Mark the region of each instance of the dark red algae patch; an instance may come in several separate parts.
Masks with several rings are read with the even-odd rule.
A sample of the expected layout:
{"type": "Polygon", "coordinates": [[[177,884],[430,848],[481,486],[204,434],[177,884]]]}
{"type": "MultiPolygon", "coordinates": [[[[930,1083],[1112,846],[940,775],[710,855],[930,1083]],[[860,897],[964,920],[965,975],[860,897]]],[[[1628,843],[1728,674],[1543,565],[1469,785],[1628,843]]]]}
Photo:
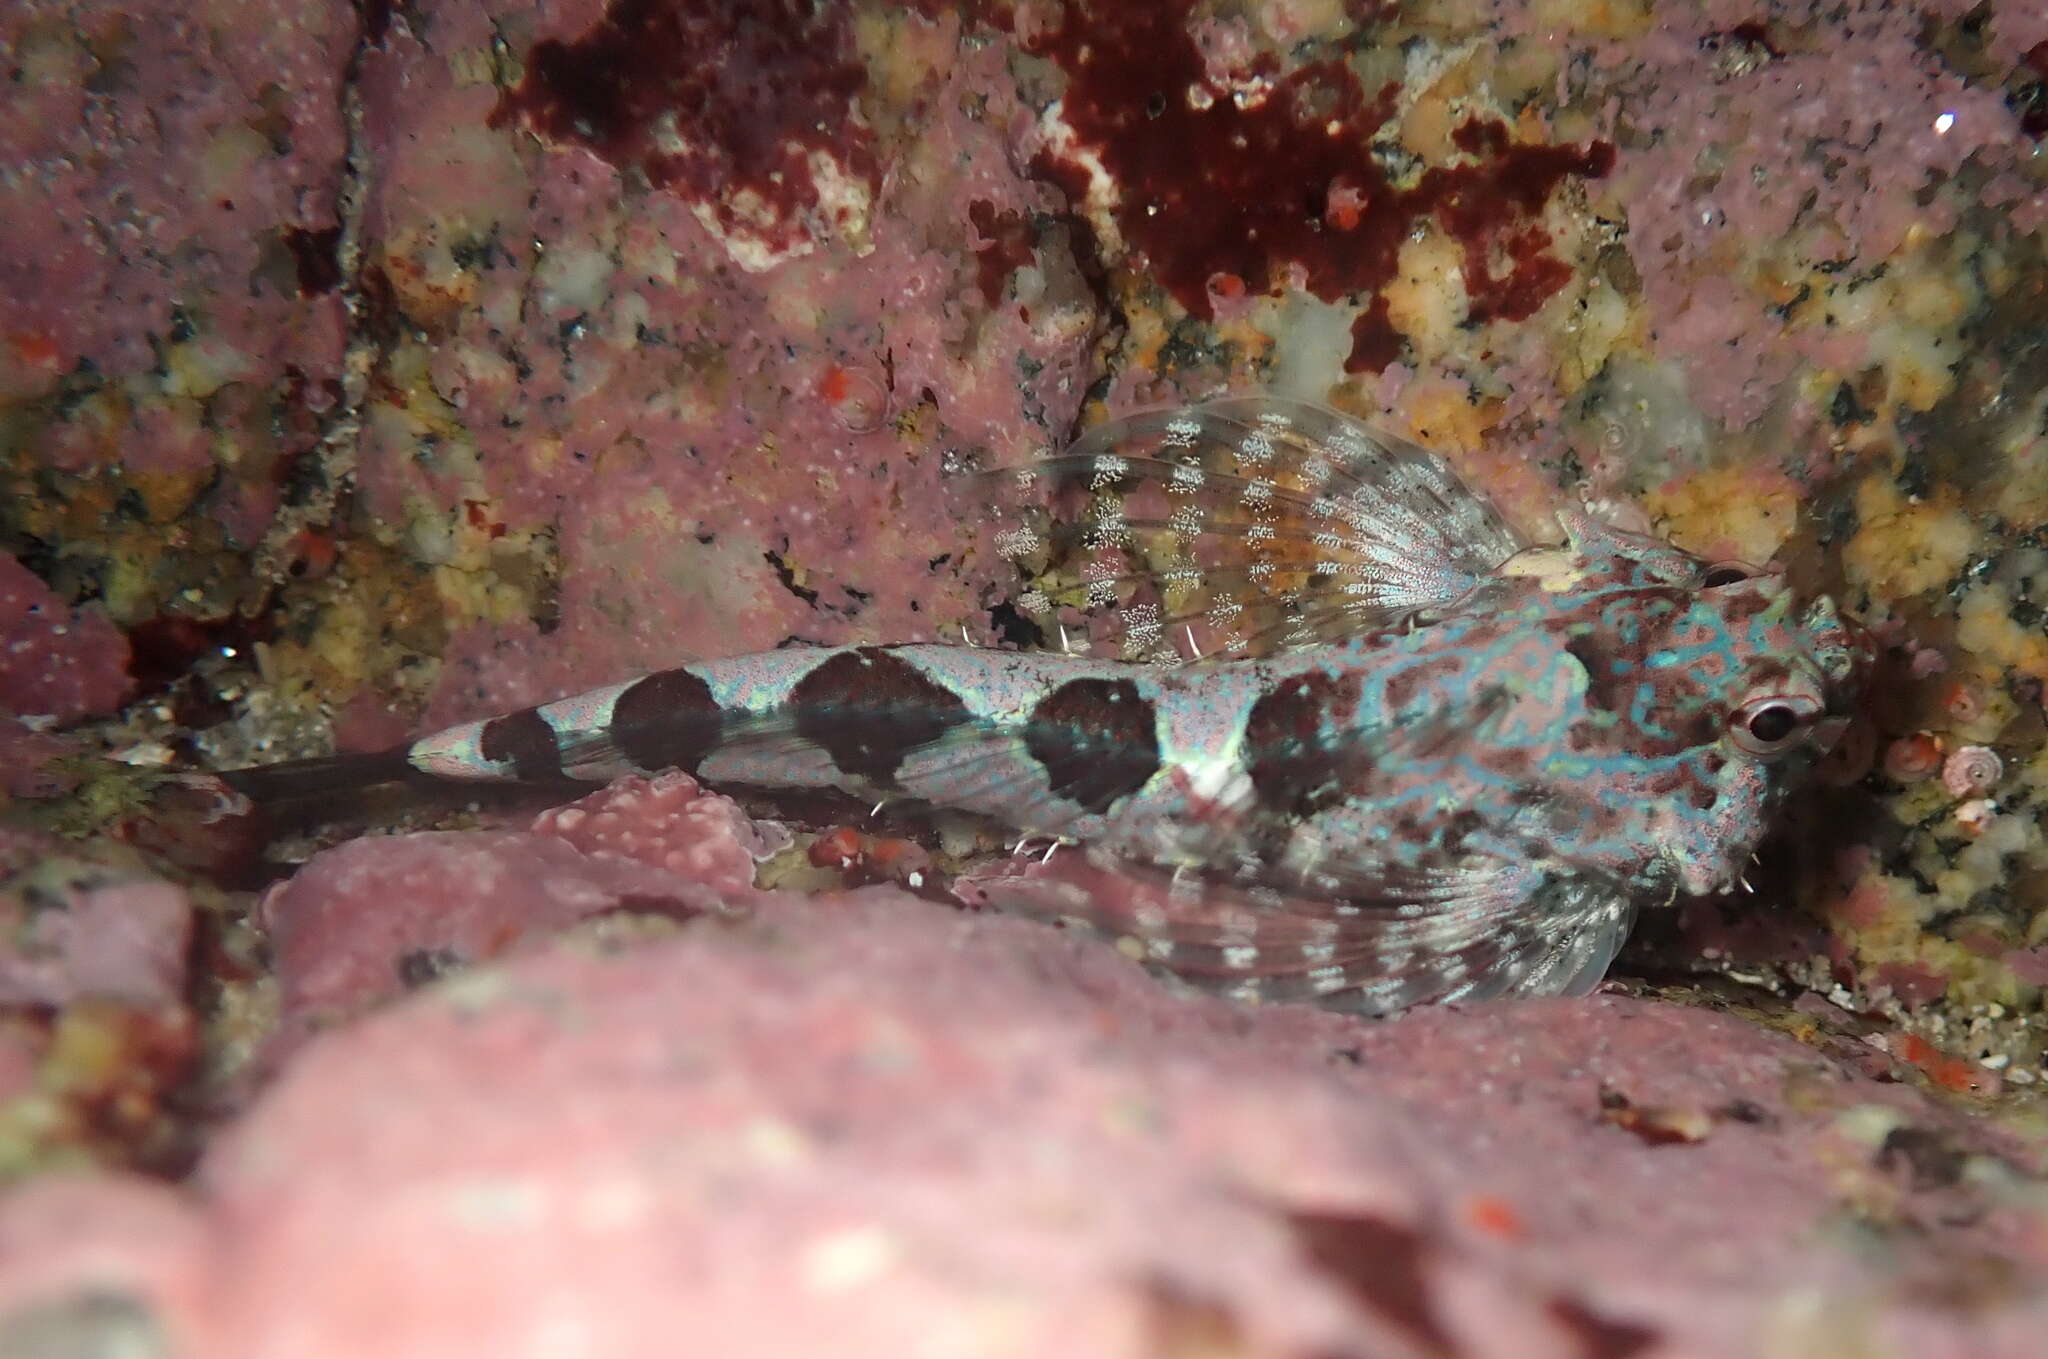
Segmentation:
{"type": "Polygon", "coordinates": [[[2008,97],[2024,135],[2037,140],[2048,138],[2048,41],[2043,41],[2030,48],[2022,58],[2022,65],[2033,74],[2034,78],[2022,84],[2008,97]]]}
{"type": "Polygon", "coordinates": [[[1354,321],[1351,328],[1353,346],[1345,364],[1346,371],[1379,373],[1399,359],[1402,352],[1403,338],[1398,329],[1393,326],[1387,297],[1377,294],[1368,306],[1354,321]]]}
{"type": "Polygon", "coordinates": [[[985,301],[992,307],[1002,300],[1004,285],[1011,274],[1033,258],[1034,232],[1027,215],[1016,211],[999,211],[988,201],[976,200],[969,204],[968,216],[985,243],[975,247],[978,285],[985,301]]]}
{"type": "Polygon", "coordinates": [[[341,283],[341,268],[338,251],[342,228],[336,226],[320,229],[289,227],[283,232],[283,240],[294,261],[299,292],[302,297],[312,297],[331,292],[341,283]]]}
{"type": "MultiPolygon", "coordinates": [[[[1473,320],[1524,320],[1570,278],[1570,267],[1547,252],[1552,241],[1537,219],[1550,195],[1567,176],[1601,177],[1613,166],[1613,147],[1600,141],[1581,147],[1513,144],[1502,123],[1472,120],[1459,130],[1456,141],[1469,163],[1431,168],[1410,188],[1395,188],[1371,153],[1371,141],[1394,110],[1400,87],[1391,83],[1369,99],[1348,67],[1337,61],[1311,62],[1283,75],[1268,56],[1238,91],[1213,84],[1187,26],[1192,0],[1136,5],[1068,4],[1059,27],[1035,39],[1034,49],[1056,61],[1069,77],[1061,111],[1081,144],[1094,152],[1117,187],[1116,221],[1161,283],[1193,316],[1212,319],[1211,287],[1229,277],[1268,291],[1282,287],[1289,267],[1300,268],[1308,291],[1327,301],[1380,288],[1396,274],[1399,247],[1417,221],[1430,216],[1462,245],[1473,320]]],[[[1354,371],[1383,367],[1397,356],[1394,333],[1382,310],[1368,314],[1349,365],[1354,371]]],[[[1078,200],[1088,189],[1087,167],[1046,152],[1034,167],[1078,200]]]]}
{"type": "Polygon", "coordinates": [[[800,220],[819,204],[808,157],[822,150],[873,191],[880,181],[868,133],[854,105],[867,78],[853,48],[846,6],[797,0],[614,0],[598,23],[572,41],[545,39],[528,51],[524,81],[502,95],[488,122],[498,128],[517,117],[547,140],[584,146],[619,168],[636,167],[652,185],[713,206],[722,226],[761,234],[760,214],[740,215],[733,204],[745,192],[757,196],[789,244],[804,233],[800,220]]]}

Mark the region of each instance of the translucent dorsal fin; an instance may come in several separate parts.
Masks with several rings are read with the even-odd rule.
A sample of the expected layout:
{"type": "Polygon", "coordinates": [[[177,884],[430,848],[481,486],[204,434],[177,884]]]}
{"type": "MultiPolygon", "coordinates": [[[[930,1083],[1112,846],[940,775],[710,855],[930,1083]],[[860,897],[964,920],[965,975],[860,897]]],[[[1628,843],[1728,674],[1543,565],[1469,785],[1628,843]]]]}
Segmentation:
{"type": "Polygon", "coordinates": [[[1456,602],[1524,545],[1491,505],[1430,451],[1373,430],[1350,416],[1311,404],[1257,395],[1139,413],[1095,427],[1065,451],[1038,463],[997,471],[990,492],[1003,521],[996,544],[1031,580],[1020,602],[1026,613],[1099,657],[1172,663],[1205,657],[1243,659],[1315,646],[1398,624],[1456,602]]]}

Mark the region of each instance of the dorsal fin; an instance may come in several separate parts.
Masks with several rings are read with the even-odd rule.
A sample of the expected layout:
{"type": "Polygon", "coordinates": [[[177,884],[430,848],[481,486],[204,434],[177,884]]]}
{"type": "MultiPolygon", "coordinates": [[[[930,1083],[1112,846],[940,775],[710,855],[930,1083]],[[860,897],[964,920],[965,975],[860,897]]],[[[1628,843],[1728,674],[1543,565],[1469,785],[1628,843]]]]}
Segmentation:
{"type": "Polygon", "coordinates": [[[1453,605],[1523,545],[1494,508],[1433,453],[1322,406],[1257,395],[1143,412],[1097,426],[1063,452],[1037,463],[992,472],[991,495],[1003,520],[996,546],[1031,579],[1019,602],[1029,616],[1085,634],[1082,643],[1096,657],[1169,663],[1213,656],[1239,660],[1329,644],[1453,605]]]}

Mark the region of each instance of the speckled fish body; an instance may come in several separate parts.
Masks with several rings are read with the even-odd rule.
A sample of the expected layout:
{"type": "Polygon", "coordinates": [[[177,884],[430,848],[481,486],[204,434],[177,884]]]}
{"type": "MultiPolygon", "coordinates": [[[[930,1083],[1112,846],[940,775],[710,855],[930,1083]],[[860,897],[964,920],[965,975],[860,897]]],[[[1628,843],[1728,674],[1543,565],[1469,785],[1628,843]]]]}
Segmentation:
{"type": "Polygon", "coordinates": [[[1069,895],[1051,906],[1021,888],[989,899],[1134,936],[1158,968],[1237,995],[1305,998],[1379,1013],[1424,1000],[1581,990],[1598,981],[1640,903],[1726,889],[1752,852],[1780,795],[1836,736],[1859,675],[1855,642],[1825,599],[1799,612],[1777,575],[1704,561],[1570,513],[1565,546],[1527,548],[1437,460],[1319,408],[1241,400],[1120,421],[1017,480],[1028,509],[1010,520],[1003,548],[1035,577],[1026,606],[1086,632],[1115,657],[933,645],[800,649],[695,663],[424,738],[396,756],[408,773],[456,779],[608,778],[680,767],[718,787],[829,788],[962,810],[1083,845],[1096,860],[1162,885],[1161,905],[1120,914],[1069,895]]]}

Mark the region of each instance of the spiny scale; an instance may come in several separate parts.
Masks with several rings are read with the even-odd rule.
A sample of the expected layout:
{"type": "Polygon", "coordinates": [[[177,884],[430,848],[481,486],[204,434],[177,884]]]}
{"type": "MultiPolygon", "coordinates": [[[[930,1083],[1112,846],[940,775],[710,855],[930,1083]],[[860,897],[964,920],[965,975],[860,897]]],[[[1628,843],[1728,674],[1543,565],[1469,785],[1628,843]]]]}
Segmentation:
{"type": "Polygon", "coordinates": [[[1640,903],[1725,886],[1748,856],[1780,791],[1810,763],[1860,683],[1854,643],[1825,600],[1794,618],[1780,578],[1760,572],[1710,587],[1706,565],[1674,548],[1567,514],[1568,546],[1525,550],[1494,512],[1432,455],[1318,407],[1247,397],[1104,424],[1066,452],[994,481],[1000,547],[1031,579],[1024,601],[1049,621],[1095,630],[1098,656],[924,645],[805,649],[698,662],[428,737],[400,751],[238,771],[228,777],[256,797],[304,797],[395,777],[471,780],[584,779],[681,768],[713,784],[913,798],[1087,846],[1040,872],[975,874],[966,893],[1004,907],[1088,925],[1127,940],[1152,967],[1225,993],[1385,1012],[1424,1001],[1584,990],[1598,982],[1640,903]]]}

